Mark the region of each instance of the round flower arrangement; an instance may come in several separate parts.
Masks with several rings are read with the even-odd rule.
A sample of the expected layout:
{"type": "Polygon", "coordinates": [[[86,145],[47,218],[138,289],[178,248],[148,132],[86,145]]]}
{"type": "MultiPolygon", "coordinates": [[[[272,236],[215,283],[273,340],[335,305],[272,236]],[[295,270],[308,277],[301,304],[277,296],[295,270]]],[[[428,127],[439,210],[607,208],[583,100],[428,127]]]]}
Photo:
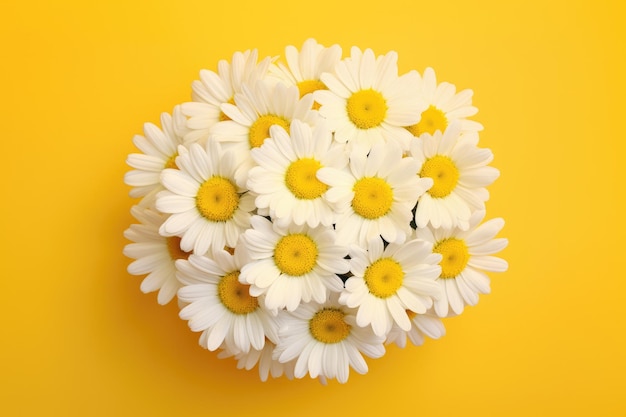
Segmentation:
{"type": "Polygon", "coordinates": [[[132,197],[140,199],[130,212],[137,221],[126,230],[125,255],[133,259],[127,270],[133,275],[146,275],[141,284],[142,292],[158,291],[158,303],[165,304],[177,298],[181,316],[199,336],[199,345],[224,357],[235,357],[238,368],[250,369],[258,365],[261,380],[271,377],[336,379],[346,383],[350,368],[363,375],[368,369],[364,356],[375,359],[384,355],[386,343],[422,345],[426,337],[439,338],[446,333],[441,319],[461,313],[466,305],[474,306],[490,289],[487,272],[505,272],[508,263],[494,255],[507,245],[507,239],[496,237],[505,223],[501,218],[484,221],[488,187],[500,173],[488,164],[494,159],[491,151],[477,146],[482,125],[467,118],[477,113],[470,89],[457,92],[453,84],[437,81],[432,68],[399,75],[395,51],[377,57],[372,50],[353,47],[345,59],[339,46],[324,47],[311,38],[298,48],[286,46],[284,63],[270,57],[260,60],[256,50],[235,53],[230,61],[219,61],[216,72],[203,69],[192,85],[192,101],[175,106],[171,114],[162,113],[160,127],[146,122],[143,136],[134,136],[133,143],[141,152],[128,155],[127,164],[133,168],[124,178],[132,197]]]}

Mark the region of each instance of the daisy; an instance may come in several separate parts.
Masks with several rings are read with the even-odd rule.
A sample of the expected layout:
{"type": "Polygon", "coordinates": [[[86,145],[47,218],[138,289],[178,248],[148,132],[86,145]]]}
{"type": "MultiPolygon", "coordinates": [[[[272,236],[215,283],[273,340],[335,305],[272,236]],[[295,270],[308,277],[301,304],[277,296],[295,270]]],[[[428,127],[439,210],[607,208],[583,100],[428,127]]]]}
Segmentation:
{"type": "Polygon", "coordinates": [[[231,120],[221,109],[221,105],[225,103],[234,103],[234,95],[241,92],[243,84],[254,84],[257,80],[264,79],[268,73],[268,69],[272,58],[266,58],[258,63],[258,51],[254,49],[243,52],[237,52],[233,55],[231,63],[225,60],[219,60],[217,73],[207,70],[200,70],[200,79],[192,82],[192,102],[182,103],[182,111],[187,118],[187,126],[189,130],[186,139],[193,142],[203,141],[208,138],[212,127],[220,121],[231,120]]]}
{"type": "Polygon", "coordinates": [[[329,186],[317,179],[316,174],[321,167],[329,166],[342,170],[347,164],[347,157],[342,146],[332,140],[332,133],[320,123],[314,129],[302,122],[295,120],[291,123],[289,135],[281,126],[272,126],[270,130],[271,139],[266,140],[262,146],[251,151],[252,158],[259,166],[253,167],[249,172],[247,187],[257,195],[255,200],[257,208],[264,209],[268,208],[270,216],[279,224],[285,226],[292,222],[298,225],[308,224],[311,228],[321,224],[328,226],[334,223],[334,213],[329,202],[323,197],[329,186]]]}
{"type": "Polygon", "coordinates": [[[428,67],[424,72],[423,78],[419,78],[419,95],[426,102],[428,107],[421,114],[419,122],[406,127],[412,134],[417,137],[424,133],[434,134],[437,130],[444,132],[447,126],[457,120],[461,124],[461,132],[477,132],[483,130],[483,126],[479,123],[465,118],[475,115],[478,111],[477,107],[472,106],[472,99],[473,91],[469,89],[465,89],[456,94],[456,87],[452,84],[445,82],[437,84],[435,73],[432,68],[428,67]]]}
{"type": "Polygon", "coordinates": [[[211,248],[221,249],[225,246],[235,247],[240,234],[249,226],[250,213],[254,208],[254,197],[237,186],[234,179],[234,173],[237,166],[233,152],[222,152],[219,144],[211,141],[206,144],[206,149],[197,144],[191,144],[188,154],[180,155],[175,161],[180,170],[170,169],[163,170],[161,181],[167,190],[160,192],[157,197],[156,206],[159,211],[172,214],[160,227],[159,232],[165,236],[182,236],[181,249],[201,255],[211,248]]]}
{"type": "Polygon", "coordinates": [[[261,146],[266,139],[270,137],[269,131],[271,126],[278,125],[289,131],[291,120],[298,119],[310,125],[314,125],[318,114],[311,109],[313,101],[312,95],[307,95],[300,99],[298,88],[294,86],[289,87],[281,83],[274,85],[260,81],[252,85],[242,85],[242,93],[235,93],[234,104],[223,104],[221,108],[231,120],[223,121],[215,125],[211,133],[216,140],[236,150],[237,154],[241,156],[243,163],[241,167],[239,177],[242,185],[246,183],[248,170],[254,165],[250,156],[250,150],[261,146]]]}
{"type": "Polygon", "coordinates": [[[499,175],[499,171],[495,168],[486,165],[493,160],[493,153],[488,149],[477,148],[478,135],[474,133],[461,134],[461,124],[456,122],[448,127],[443,134],[438,131],[433,135],[425,134],[412,141],[409,154],[419,163],[419,176],[431,178],[434,182],[433,186],[419,198],[414,220],[419,228],[424,228],[429,224],[436,228],[446,228],[459,227],[466,230],[469,226],[469,219],[472,211],[484,209],[484,203],[489,197],[489,193],[485,187],[491,184],[499,175]]]}
{"type": "Polygon", "coordinates": [[[429,337],[433,339],[437,339],[445,335],[445,328],[441,320],[437,317],[426,314],[417,314],[407,309],[407,314],[410,318],[411,324],[410,330],[406,331],[401,328],[395,323],[386,338],[386,344],[395,343],[398,347],[403,348],[406,346],[407,336],[413,345],[418,346],[422,345],[425,341],[425,337],[429,337]]]}
{"type": "Polygon", "coordinates": [[[469,221],[469,229],[451,228],[451,229],[427,227],[416,231],[417,236],[431,244],[433,253],[442,254],[441,273],[437,281],[442,291],[442,297],[434,301],[434,311],[440,317],[462,313],[465,305],[473,306],[478,302],[479,294],[488,294],[490,290],[490,281],[488,277],[483,271],[498,272],[505,272],[509,266],[506,261],[492,255],[504,249],[508,245],[508,240],[504,238],[494,238],[500,231],[504,225],[504,220],[499,217],[480,224],[486,214],[484,210],[474,212],[469,221]]]}
{"type": "Polygon", "coordinates": [[[141,291],[145,293],[153,292],[158,290],[157,302],[162,305],[169,303],[172,300],[180,286],[176,276],[175,260],[188,258],[189,254],[180,248],[180,238],[176,236],[166,237],[160,235],[158,230],[168,216],[155,210],[134,205],[131,209],[131,214],[138,220],[140,224],[133,224],[124,232],[124,236],[133,243],[127,244],[124,248],[123,252],[125,256],[135,259],[128,267],[128,273],[135,275],[147,274],[140,286],[141,291]]]}
{"type": "Polygon", "coordinates": [[[307,373],[313,378],[322,377],[322,382],[327,378],[336,378],[341,384],[348,381],[350,367],[360,374],[365,374],[369,370],[362,354],[372,358],[378,358],[384,355],[384,338],[375,335],[369,327],[361,327],[357,325],[354,310],[338,303],[335,296],[325,303],[314,302],[300,305],[294,312],[281,312],[279,335],[280,339],[273,356],[280,362],[296,361],[294,372],[295,378],[303,378],[307,373]]]}
{"type": "Polygon", "coordinates": [[[407,236],[412,232],[410,225],[412,210],[418,198],[432,185],[431,178],[420,178],[416,175],[419,171],[413,158],[407,157],[403,158],[402,150],[395,144],[379,143],[372,148],[368,155],[360,149],[355,149],[350,156],[349,171],[326,167],[319,169],[317,176],[320,181],[330,186],[325,197],[333,204],[338,212],[336,226],[338,241],[344,244],[355,243],[363,247],[371,240],[380,236],[388,242],[400,243],[405,241],[407,236]]]}
{"type": "Polygon", "coordinates": [[[265,340],[265,345],[262,350],[251,349],[246,353],[242,352],[234,353],[227,350],[223,350],[218,354],[218,358],[223,358],[234,357],[237,362],[237,369],[242,369],[251,370],[254,366],[258,364],[259,377],[264,383],[270,375],[274,378],[280,378],[283,374],[291,381],[294,377],[295,360],[283,363],[273,359],[273,355],[276,345],[269,340],[265,340]]]}
{"type": "Polygon", "coordinates": [[[421,112],[427,108],[419,97],[417,89],[419,74],[413,71],[398,77],[397,52],[391,52],[377,58],[370,48],[364,52],[353,46],[350,58],[342,60],[336,65],[334,73],[322,73],[321,80],[329,89],[314,91],[315,102],[320,103],[320,115],[328,120],[331,128],[335,133],[335,140],[363,146],[368,148],[376,143],[392,141],[399,143],[403,150],[407,149],[412,135],[402,127],[418,123],[421,112]]]}
{"type": "Polygon", "coordinates": [[[249,286],[239,282],[240,270],[247,261],[244,251],[237,249],[232,256],[227,250],[214,250],[211,257],[192,254],[187,261],[178,262],[180,281],[187,284],[178,290],[178,297],[189,304],[180,311],[179,316],[187,321],[192,331],[203,332],[200,339],[202,345],[213,352],[223,344],[229,351],[248,353],[250,349],[263,350],[266,338],[277,342],[277,324],[275,318],[268,313],[258,299],[250,295],[249,286]]]}
{"type": "Polygon", "coordinates": [[[260,216],[252,216],[251,221],[251,228],[244,233],[243,239],[252,260],[242,268],[240,279],[243,283],[251,284],[250,294],[257,296],[265,294],[265,306],[271,310],[286,308],[290,311],[295,310],[301,302],[308,302],[312,300],[319,302],[325,301],[331,291],[338,292],[343,289],[343,281],[336,275],[348,272],[348,262],[344,258],[348,252],[346,248],[335,243],[336,238],[334,230],[330,227],[311,228],[306,225],[299,226],[292,223],[286,227],[281,227],[260,216]]]}
{"type": "Polygon", "coordinates": [[[160,183],[160,176],[162,171],[167,168],[176,168],[175,160],[182,149],[183,153],[185,148],[181,146],[184,142],[176,123],[180,116],[180,109],[178,105],[174,109],[174,117],[165,112],[161,114],[161,129],[152,123],[144,123],[144,136],[136,135],[133,139],[134,145],[144,153],[132,153],[128,155],[126,163],[134,169],[125,174],[124,181],[127,185],[134,187],[130,192],[130,197],[143,197],[141,206],[153,206],[156,194],[163,189],[160,183]]]}
{"type": "Polygon", "coordinates": [[[441,291],[435,280],[439,277],[441,269],[438,263],[441,259],[441,255],[433,254],[430,247],[426,242],[416,239],[401,245],[391,243],[385,248],[382,240],[378,238],[370,241],[365,249],[355,245],[350,249],[350,272],[354,275],[347,279],[339,301],[351,308],[359,308],[356,316],[357,324],[362,327],[370,325],[377,336],[386,336],[395,322],[402,330],[408,331],[412,328],[407,310],[423,315],[432,306],[433,298],[439,297],[441,291]]]}
{"type": "MultiPolygon", "coordinates": [[[[287,66],[282,63],[270,66],[269,70],[271,75],[276,77],[287,84],[297,86],[301,97],[319,90],[327,90],[326,86],[321,80],[321,74],[325,72],[333,73],[336,65],[341,60],[342,50],[340,46],[335,44],[327,48],[320,44],[313,38],[305,40],[299,53],[296,47],[290,45],[285,48],[285,54],[287,66]]],[[[320,107],[318,103],[314,103],[313,108],[317,110],[320,107]]]]}

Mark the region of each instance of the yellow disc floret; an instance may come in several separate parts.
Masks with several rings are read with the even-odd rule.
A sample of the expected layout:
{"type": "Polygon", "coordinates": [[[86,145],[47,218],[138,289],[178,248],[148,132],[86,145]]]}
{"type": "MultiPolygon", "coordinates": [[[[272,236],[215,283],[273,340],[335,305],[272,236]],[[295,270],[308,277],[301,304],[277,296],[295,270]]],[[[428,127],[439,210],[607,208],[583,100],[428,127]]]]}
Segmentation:
{"type": "Polygon", "coordinates": [[[465,269],[470,257],[467,245],[463,240],[455,238],[449,238],[441,241],[436,244],[433,249],[433,253],[439,253],[442,255],[442,259],[440,263],[442,270],[440,278],[454,278],[460,274],[465,269]]]}
{"type": "Polygon", "coordinates": [[[233,216],[239,204],[239,196],[235,186],[229,179],[219,176],[213,176],[204,182],[199,189],[196,198],[196,205],[198,210],[202,216],[211,221],[218,222],[230,220],[233,216]]]}
{"type": "Polygon", "coordinates": [[[288,168],[285,175],[285,183],[287,187],[296,198],[310,200],[320,197],[329,187],[317,179],[316,174],[321,167],[320,162],[312,158],[302,158],[291,163],[288,168]]]}
{"type": "Polygon", "coordinates": [[[393,201],[393,192],[389,184],[383,179],[376,177],[365,177],[357,181],[353,187],[354,195],[352,202],[352,207],[355,213],[364,218],[372,220],[378,218],[387,214],[391,208],[393,201]]]}
{"type": "Polygon", "coordinates": [[[437,130],[444,132],[448,124],[448,122],[444,112],[434,106],[430,105],[424,112],[422,112],[420,121],[416,124],[405,128],[410,131],[414,136],[418,137],[424,133],[434,134],[437,130]]]}
{"type": "Polygon", "coordinates": [[[177,236],[172,236],[170,237],[166,237],[166,243],[169,254],[172,260],[184,259],[188,259],[190,252],[185,252],[187,251],[182,250],[180,246],[181,238],[177,236]]]}
{"type": "Polygon", "coordinates": [[[301,276],[313,270],[317,260],[318,254],[318,249],[316,244],[311,237],[305,234],[291,234],[281,238],[275,247],[274,256],[276,265],[282,273],[292,276],[301,276]]]}
{"type": "Polygon", "coordinates": [[[289,134],[290,130],[289,128],[290,124],[288,120],[280,116],[268,114],[259,117],[251,126],[249,132],[249,142],[250,148],[255,148],[261,146],[265,140],[270,137],[269,131],[271,126],[278,125],[284,128],[289,134]]]}
{"type": "Polygon", "coordinates": [[[379,126],[385,119],[388,107],[385,98],[377,91],[370,89],[366,90],[361,90],[354,93],[347,99],[347,111],[348,117],[353,124],[360,129],[369,129],[379,126]]]}
{"type": "Polygon", "coordinates": [[[386,298],[395,294],[402,285],[404,276],[404,272],[400,264],[392,258],[381,258],[370,265],[366,270],[363,277],[370,293],[379,298],[386,298]]]}
{"type": "Polygon", "coordinates": [[[250,295],[249,292],[249,285],[241,284],[238,279],[239,275],[239,271],[234,271],[222,277],[218,284],[218,295],[221,302],[228,310],[235,314],[248,314],[254,312],[259,306],[257,298],[250,295]]]}
{"type": "Polygon", "coordinates": [[[437,198],[442,198],[448,196],[454,189],[458,183],[459,175],[459,170],[449,156],[441,155],[435,155],[434,157],[430,158],[425,161],[419,174],[422,177],[428,177],[433,179],[433,186],[427,191],[431,196],[437,198]]]}
{"type": "Polygon", "coordinates": [[[344,321],[345,313],[337,308],[324,308],[316,313],[309,321],[309,330],[314,339],[322,343],[331,344],[340,342],[348,337],[352,327],[344,321]]]}

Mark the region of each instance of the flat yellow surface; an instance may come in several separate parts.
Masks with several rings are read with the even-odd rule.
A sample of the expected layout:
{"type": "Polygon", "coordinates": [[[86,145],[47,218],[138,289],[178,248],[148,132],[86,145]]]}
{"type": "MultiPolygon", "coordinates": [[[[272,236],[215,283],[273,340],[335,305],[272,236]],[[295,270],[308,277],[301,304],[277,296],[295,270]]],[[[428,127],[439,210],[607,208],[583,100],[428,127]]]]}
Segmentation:
{"type": "Polygon", "coordinates": [[[626,352],[624,227],[625,87],[624,8],[619,1],[357,1],[154,1],[85,2],[81,1],[5,2],[0,13],[1,57],[0,67],[3,165],[0,211],[2,282],[0,364],[0,414],[8,416],[229,415],[318,416],[400,415],[421,416],[479,416],[626,415],[626,352]],[[501,255],[511,263],[508,273],[492,275],[492,292],[458,318],[446,320],[447,336],[419,347],[391,348],[383,358],[369,361],[371,371],[365,376],[352,374],[346,386],[332,381],[326,388],[313,379],[258,381],[257,372],[238,371],[233,360],[220,360],[197,345],[197,338],[177,316],[176,305],[157,306],[156,296],[139,292],[140,277],[127,275],[122,232],[131,223],[129,189],[123,182],[126,154],[136,151],[130,140],[146,122],[158,123],[160,113],[190,99],[190,86],[201,68],[214,69],[219,59],[229,59],[235,51],[258,47],[261,56],[282,54],[287,43],[299,46],[310,36],[327,45],[371,47],[378,54],[397,50],[401,72],[433,66],[440,80],[475,90],[474,103],[481,110],[474,119],[485,125],[480,146],[492,148],[501,176],[492,187],[487,217],[503,217],[508,221],[501,235],[511,242],[501,255]]]}

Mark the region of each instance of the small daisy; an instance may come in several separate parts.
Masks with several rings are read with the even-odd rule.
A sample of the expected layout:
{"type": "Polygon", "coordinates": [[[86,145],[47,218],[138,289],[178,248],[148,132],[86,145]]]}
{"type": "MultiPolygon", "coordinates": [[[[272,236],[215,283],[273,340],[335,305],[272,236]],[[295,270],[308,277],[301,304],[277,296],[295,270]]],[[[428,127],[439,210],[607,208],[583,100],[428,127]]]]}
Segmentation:
{"type": "Polygon", "coordinates": [[[158,230],[168,216],[153,209],[137,206],[133,206],[130,213],[138,220],[140,224],[132,224],[123,234],[129,240],[135,243],[126,244],[123,252],[125,256],[135,259],[128,267],[128,273],[135,275],[148,274],[142,282],[140,288],[142,292],[147,293],[159,290],[157,300],[160,305],[168,304],[172,300],[180,286],[176,276],[175,261],[179,259],[187,259],[190,254],[180,249],[180,238],[176,236],[166,237],[160,235],[158,230]]]}
{"type": "Polygon", "coordinates": [[[290,311],[295,310],[301,302],[317,301],[322,302],[326,300],[330,292],[340,292],[343,288],[343,281],[336,275],[348,272],[348,261],[344,258],[348,252],[346,248],[335,243],[336,238],[334,230],[330,227],[311,228],[305,225],[300,226],[293,224],[283,228],[261,216],[252,216],[251,221],[252,228],[244,232],[243,239],[253,261],[242,267],[240,281],[251,284],[250,293],[254,296],[266,295],[265,300],[266,307],[271,310],[286,308],[290,311]]]}
{"type": "Polygon", "coordinates": [[[232,353],[226,349],[221,351],[218,355],[219,359],[233,357],[237,360],[237,369],[243,369],[250,370],[258,363],[259,376],[262,382],[266,382],[270,375],[274,378],[278,378],[284,375],[291,381],[294,377],[295,360],[283,363],[273,359],[273,355],[276,345],[269,340],[265,340],[265,345],[262,350],[251,349],[246,353],[242,352],[236,353],[232,353]]]}
{"type": "Polygon", "coordinates": [[[437,84],[435,73],[432,68],[428,67],[424,72],[423,78],[419,78],[419,96],[427,103],[428,108],[422,112],[419,122],[407,127],[412,134],[417,137],[424,133],[433,134],[438,130],[444,132],[448,125],[456,121],[460,122],[462,133],[483,131],[483,126],[479,123],[465,118],[475,115],[478,111],[477,107],[472,106],[472,99],[473,91],[469,89],[465,89],[456,94],[456,87],[452,84],[445,82],[437,84]]]}
{"type": "Polygon", "coordinates": [[[427,227],[416,231],[417,236],[431,244],[433,253],[442,254],[441,273],[437,281],[442,291],[442,297],[434,301],[434,311],[440,317],[462,313],[465,305],[473,306],[478,302],[479,294],[488,294],[490,290],[490,281],[488,277],[483,271],[498,272],[505,272],[509,266],[506,261],[492,255],[504,249],[508,245],[508,240],[504,238],[494,238],[500,231],[504,225],[504,220],[500,218],[492,219],[481,224],[486,212],[481,210],[474,212],[469,221],[469,229],[464,231],[458,228],[447,229],[427,227]]]}
{"type": "Polygon", "coordinates": [[[212,351],[224,344],[229,351],[248,353],[250,349],[263,350],[266,338],[277,342],[277,323],[274,317],[270,315],[256,297],[250,295],[249,286],[239,282],[240,270],[247,260],[245,252],[237,249],[233,256],[226,250],[214,250],[211,257],[192,254],[187,261],[178,262],[180,282],[189,283],[178,290],[178,296],[183,302],[190,303],[182,309],[179,314],[182,319],[187,320],[192,331],[203,332],[200,340],[203,346],[212,351]]]}
{"type": "Polygon", "coordinates": [[[160,183],[160,176],[162,171],[167,168],[176,168],[175,160],[180,150],[184,151],[183,144],[183,138],[175,125],[181,109],[177,105],[174,110],[174,118],[166,112],[161,114],[161,129],[152,123],[144,124],[144,136],[136,135],[133,139],[134,145],[144,153],[130,153],[125,162],[134,169],[124,175],[124,182],[134,188],[130,191],[130,197],[145,197],[140,204],[144,206],[153,206],[156,194],[163,189],[160,183]]]}
{"type": "Polygon", "coordinates": [[[441,291],[435,280],[439,277],[441,269],[438,263],[442,257],[431,252],[429,243],[416,239],[401,245],[391,243],[385,248],[382,239],[372,239],[367,246],[367,251],[356,245],[352,246],[350,252],[350,272],[354,275],[347,279],[339,301],[351,308],[358,308],[357,323],[361,327],[370,325],[377,336],[387,336],[394,322],[404,331],[411,330],[411,322],[407,310],[423,315],[432,306],[433,298],[439,297],[441,291]]]}
{"type": "MultiPolygon", "coordinates": [[[[313,38],[306,40],[303,44],[300,53],[295,46],[287,46],[285,50],[285,54],[287,66],[282,63],[276,65],[270,66],[269,73],[289,85],[294,85],[298,87],[301,97],[319,90],[327,90],[326,86],[321,80],[321,74],[325,72],[334,73],[334,68],[341,59],[342,51],[341,47],[335,44],[327,48],[320,44],[313,38]]],[[[313,109],[319,109],[319,104],[314,102],[313,109]]]]}
{"type": "Polygon", "coordinates": [[[375,335],[369,327],[361,327],[357,325],[354,310],[338,303],[334,296],[328,302],[303,304],[293,312],[281,312],[279,335],[280,339],[273,356],[280,362],[296,361],[294,373],[296,378],[303,378],[307,373],[313,378],[322,377],[322,382],[327,378],[336,378],[341,384],[348,381],[350,367],[360,374],[365,374],[369,370],[362,354],[372,358],[378,358],[384,355],[384,338],[375,335]]]}
{"type": "Polygon", "coordinates": [[[445,328],[442,322],[438,317],[427,314],[417,314],[407,309],[407,314],[411,321],[411,327],[409,331],[405,331],[396,324],[393,325],[388,335],[385,344],[395,343],[398,347],[403,348],[406,346],[407,336],[413,345],[418,346],[422,345],[425,341],[425,337],[429,337],[433,339],[437,339],[445,335],[445,328]]]}
{"type": "Polygon", "coordinates": [[[499,171],[495,168],[486,165],[493,160],[493,153],[488,149],[477,148],[478,135],[474,133],[461,134],[460,123],[456,122],[448,127],[443,134],[438,131],[433,135],[425,134],[411,142],[410,154],[419,164],[419,177],[432,178],[434,185],[420,197],[415,214],[415,221],[418,228],[423,228],[430,224],[436,228],[446,228],[459,227],[466,230],[469,226],[469,219],[472,211],[484,209],[484,203],[489,197],[489,193],[485,187],[491,184],[499,175],[499,171]]]}
{"type": "Polygon", "coordinates": [[[312,228],[321,224],[328,226],[334,223],[334,213],[329,203],[323,196],[329,187],[316,178],[316,174],[321,167],[329,166],[342,170],[347,164],[347,157],[342,146],[332,140],[332,133],[323,124],[319,124],[313,129],[303,122],[295,120],[291,123],[289,135],[281,126],[272,126],[270,130],[271,139],[266,140],[262,146],[251,151],[252,158],[259,166],[253,167],[249,172],[247,187],[256,194],[256,207],[262,209],[268,208],[270,216],[279,224],[285,226],[292,222],[298,225],[307,224],[312,228]]]}
{"type": "Polygon", "coordinates": [[[334,73],[325,73],[321,75],[321,80],[329,89],[314,91],[314,100],[322,105],[319,111],[322,117],[327,119],[337,141],[360,145],[369,148],[376,143],[392,141],[399,143],[403,150],[407,149],[412,135],[402,127],[418,123],[420,113],[428,107],[419,98],[417,87],[419,74],[413,71],[398,77],[397,52],[391,52],[377,58],[370,48],[364,52],[353,46],[350,58],[342,60],[336,65],[334,73]]]}
{"type": "Polygon", "coordinates": [[[363,247],[371,240],[381,236],[388,242],[402,243],[412,231],[410,224],[412,216],[412,210],[418,198],[432,185],[431,178],[420,178],[416,175],[419,171],[413,158],[403,157],[401,149],[396,145],[379,143],[372,148],[368,155],[360,149],[355,149],[350,156],[349,171],[325,167],[320,169],[317,174],[318,179],[331,187],[326,193],[326,198],[335,205],[338,212],[336,226],[339,242],[346,244],[355,243],[363,247]]]}
{"type": "Polygon", "coordinates": [[[258,52],[256,49],[243,52],[237,52],[233,55],[231,63],[225,60],[219,60],[217,73],[207,70],[200,70],[200,79],[192,82],[192,102],[182,103],[182,112],[188,117],[187,122],[188,131],[186,139],[193,142],[203,141],[208,138],[212,127],[220,121],[231,120],[228,116],[222,112],[221,105],[225,103],[234,103],[234,95],[241,92],[243,84],[254,84],[257,80],[264,79],[267,74],[271,59],[267,58],[258,63],[258,52]]]}
{"type": "Polygon", "coordinates": [[[215,125],[211,133],[216,140],[235,150],[242,158],[243,163],[240,176],[243,185],[247,179],[247,172],[254,165],[250,156],[250,150],[261,146],[266,139],[270,137],[269,131],[271,126],[276,125],[283,127],[288,132],[292,120],[297,119],[314,126],[318,113],[312,110],[313,96],[307,95],[300,100],[298,88],[294,86],[289,87],[281,83],[273,85],[260,81],[252,85],[242,85],[242,93],[235,93],[234,104],[223,104],[221,108],[231,120],[223,121],[215,125]]]}
{"type": "Polygon", "coordinates": [[[165,169],[160,179],[167,190],[160,192],[157,197],[156,206],[159,211],[172,214],[163,224],[158,232],[165,236],[182,236],[181,247],[185,250],[201,255],[207,252],[210,248],[221,249],[225,246],[235,247],[240,234],[249,227],[250,212],[254,209],[254,197],[237,186],[234,179],[234,173],[237,167],[234,155],[230,152],[222,152],[219,144],[209,141],[205,149],[198,144],[192,144],[187,154],[181,155],[175,160],[179,169],[165,169]]]}

